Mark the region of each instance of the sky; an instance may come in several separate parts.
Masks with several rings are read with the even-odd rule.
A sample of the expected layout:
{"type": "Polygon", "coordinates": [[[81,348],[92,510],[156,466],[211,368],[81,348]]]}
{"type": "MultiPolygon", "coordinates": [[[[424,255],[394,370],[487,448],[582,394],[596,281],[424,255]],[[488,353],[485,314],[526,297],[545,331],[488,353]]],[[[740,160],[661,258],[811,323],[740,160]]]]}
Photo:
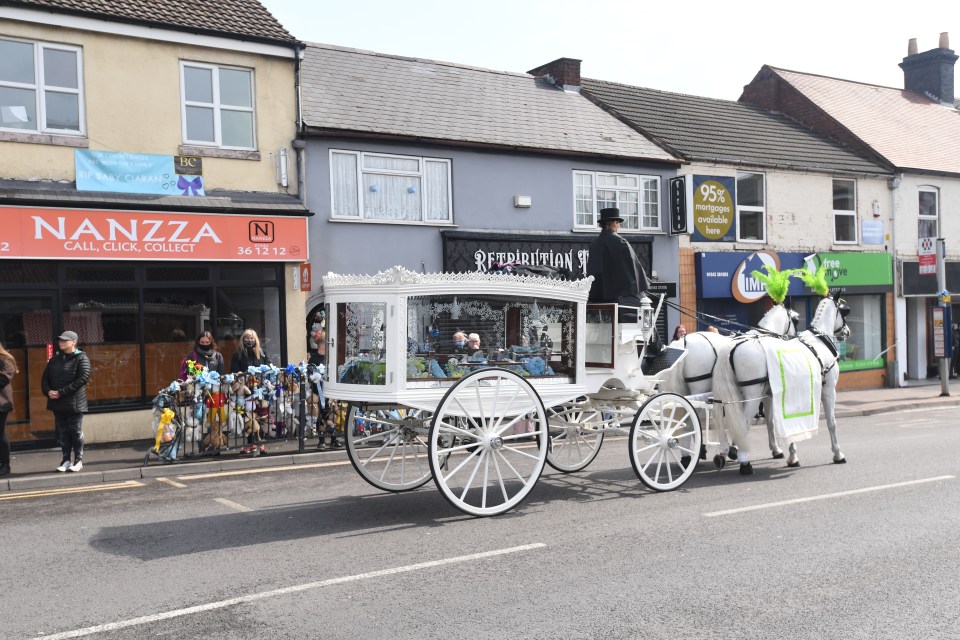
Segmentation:
{"type": "Polygon", "coordinates": [[[713,1],[696,0],[656,2],[638,0],[488,0],[469,2],[454,0],[260,0],[298,40],[521,73],[561,57],[582,59],[581,76],[669,91],[734,100],[764,65],[898,88],[903,87],[903,71],[897,66],[907,54],[908,39],[917,38],[920,52],[939,47],[940,32],[951,33],[951,49],[960,50],[960,8],[946,1],[912,0],[897,3],[808,0],[804,2],[713,1]]]}

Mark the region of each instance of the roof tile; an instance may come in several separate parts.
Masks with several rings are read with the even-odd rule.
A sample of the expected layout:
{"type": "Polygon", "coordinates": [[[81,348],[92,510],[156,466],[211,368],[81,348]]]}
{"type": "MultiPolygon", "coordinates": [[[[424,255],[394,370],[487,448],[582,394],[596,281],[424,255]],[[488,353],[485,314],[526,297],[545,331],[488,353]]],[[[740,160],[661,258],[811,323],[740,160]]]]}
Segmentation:
{"type": "Polygon", "coordinates": [[[402,57],[319,44],[308,44],[302,68],[303,118],[306,126],[313,129],[364,132],[440,141],[463,142],[535,150],[541,150],[676,162],[675,158],[636,131],[600,109],[579,93],[566,91],[528,74],[489,70],[443,62],[402,57]]]}
{"type": "Polygon", "coordinates": [[[879,173],[888,173],[885,169],[860,157],[849,150],[785,117],[749,104],[669,92],[585,78],[582,82],[582,90],[658,141],[690,160],[801,170],[879,173]]]}
{"type": "Polygon", "coordinates": [[[258,0],[8,0],[5,4],[25,8],[70,13],[108,20],[113,19],[143,23],[179,31],[207,31],[235,37],[244,37],[290,44],[298,42],[258,0]]]}

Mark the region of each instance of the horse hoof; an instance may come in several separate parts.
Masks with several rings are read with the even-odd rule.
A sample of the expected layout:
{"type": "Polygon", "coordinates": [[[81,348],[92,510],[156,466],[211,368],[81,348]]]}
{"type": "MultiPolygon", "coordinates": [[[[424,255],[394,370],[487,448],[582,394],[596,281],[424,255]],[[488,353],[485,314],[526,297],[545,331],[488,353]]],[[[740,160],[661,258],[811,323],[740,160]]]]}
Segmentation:
{"type": "Polygon", "coordinates": [[[772,454],[772,458],[775,459],[783,459],[786,455],[781,451],[772,454]]]}
{"type": "Polygon", "coordinates": [[[788,461],[787,466],[791,468],[796,468],[801,466],[799,461],[794,461],[796,462],[789,462],[788,461]]]}
{"type": "Polygon", "coordinates": [[[691,456],[682,456],[680,459],[681,466],[685,469],[685,468],[689,467],[692,460],[691,456]]]}
{"type": "Polygon", "coordinates": [[[738,454],[738,448],[735,446],[730,446],[727,453],[727,457],[732,461],[737,460],[738,454]]]}
{"type": "Polygon", "coordinates": [[[740,475],[753,475],[753,469],[752,464],[748,462],[740,465],[739,471],[740,475]]]}
{"type": "Polygon", "coordinates": [[[842,458],[838,460],[834,460],[834,464],[844,464],[848,461],[844,458],[842,458]]]}
{"type": "Polygon", "coordinates": [[[715,466],[718,470],[723,469],[726,463],[726,459],[721,455],[714,455],[713,462],[715,466]]]}
{"type": "Polygon", "coordinates": [[[707,456],[707,449],[705,444],[702,444],[700,450],[699,459],[701,460],[705,460],[707,456]]]}

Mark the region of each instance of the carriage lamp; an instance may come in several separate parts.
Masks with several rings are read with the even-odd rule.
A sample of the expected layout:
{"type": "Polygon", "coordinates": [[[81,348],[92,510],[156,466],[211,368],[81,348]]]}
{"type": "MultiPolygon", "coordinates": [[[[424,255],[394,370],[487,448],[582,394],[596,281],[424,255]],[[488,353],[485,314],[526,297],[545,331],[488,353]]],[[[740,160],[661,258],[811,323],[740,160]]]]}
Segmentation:
{"type": "Polygon", "coordinates": [[[651,300],[645,295],[641,299],[640,307],[642,327],[645,335],[653,328],[653,309],[651,300]]]}

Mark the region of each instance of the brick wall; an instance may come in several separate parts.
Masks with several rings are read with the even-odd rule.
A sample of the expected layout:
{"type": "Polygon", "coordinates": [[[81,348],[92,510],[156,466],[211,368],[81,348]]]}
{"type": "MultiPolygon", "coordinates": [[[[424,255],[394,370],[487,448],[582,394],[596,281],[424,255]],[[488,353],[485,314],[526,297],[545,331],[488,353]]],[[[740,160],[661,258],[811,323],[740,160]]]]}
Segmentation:
{"type": "Polygon", "coordinates": [[[696,318],[691,314],[696,310],[697,296],[695,270],[694,249],[682,246],[679,250],[679,303],[682,309],[686,309],[692,313],[681,312],[680,323],[684,325],[690,333],[697,330],[696,318]]]}

